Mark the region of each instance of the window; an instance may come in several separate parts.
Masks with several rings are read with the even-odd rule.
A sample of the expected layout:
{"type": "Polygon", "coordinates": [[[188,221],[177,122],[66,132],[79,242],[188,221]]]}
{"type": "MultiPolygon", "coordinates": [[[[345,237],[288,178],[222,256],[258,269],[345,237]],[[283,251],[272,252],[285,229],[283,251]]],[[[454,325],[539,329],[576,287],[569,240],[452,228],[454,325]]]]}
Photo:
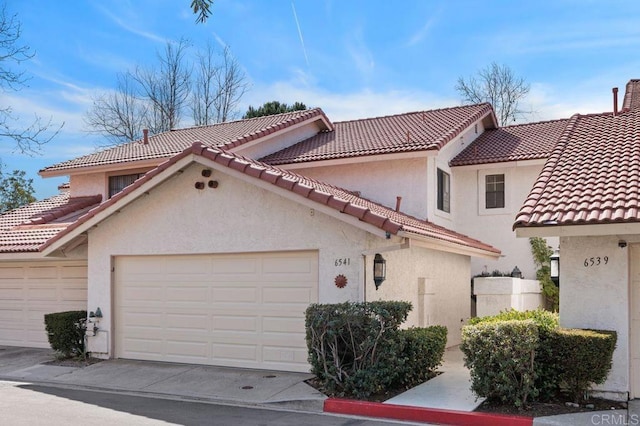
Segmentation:
{"type": "Polygon", "coordinates": [[[505,208],[505,174],[496,174],[494,175],[485,175],[485,206],[487,209],[500,208],[505,208]]]}
{"type": "Polygon", "coordinates": [[[136,180],[144,175],[142,172],[138,174],[123,175],[117,176],[113,176],[109,177],[109,198],[122,191],[126,187],[133,183],[136,180]]]}
{"type": "Polygon", "coordinates": [[[446,212],[450,212],[450,175],[440,169],[437,169],[437,209],[446,212]]]}

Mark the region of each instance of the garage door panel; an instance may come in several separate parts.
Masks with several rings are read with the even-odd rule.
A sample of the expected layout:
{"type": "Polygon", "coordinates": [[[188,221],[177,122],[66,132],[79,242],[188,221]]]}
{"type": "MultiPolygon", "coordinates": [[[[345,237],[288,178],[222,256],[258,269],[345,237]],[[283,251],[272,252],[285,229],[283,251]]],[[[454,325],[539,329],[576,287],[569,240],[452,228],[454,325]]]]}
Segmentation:
{"type": "Polygon", "coordinates": [[[311,288],[263,288],[263,294],[262,301],[268,303],[296,304],[297,303],[305,305],[305,309],[312,299],[311,288]]]}
{"type": "Polygon", "coordinates": [[[258,353],[258,349],[256,345],[244,343],[245,344],[222,343],[218,343],[211,346],[213,361],[230,361],[232,364],[238,360],[250,361],[246,366],[256,367],[256,362],[258,353]]]}
{"type": "Polygon", "coordinates": [[[22,301],[24,298],[23,294],[24,292],[24,288],[12,287],[5,287],[3,286],[0,290],[0,299],[3,303],[7,303],[11,301],[22,301]]]}
{"type": "Polygon", "coordinates": [[[42,280],[57,279],[58,277],[58,267],[54,266],[44,266],[40,267],[30,267],[26,269],[27,274],[26,275],[26,279],[38,279],[42,280]]]}
{"type": "Polygon", "coordinates": [[[11,280],[20,279],[24,278],[25,274],[25,267],[9,267],[5,266],[0,268],[0,284],[4,280],[11,280]]]}
{"type": "Polygon", "coordinates": [[[214,316],[212,324],[213,324],[213,330],[247,331],[257,331],[257,319],[252,316],[235,316],[229,315],[227,316],[214,316]]]}
{"type": "Polygon", "coordinates": [[[73,310],[86,310],[87,276],[86,261],[49,261],[47,262],[18,262],[10,264],[6,263],[0,266],[0,344],[39,347],[49,347],[48,339],[45,331],[44,314],[73,310]]]}
{"type": "Polygon", "coordinates": [[[267,332],[299,333],[301,329],[304,330],[305,323],[304,319],[296,318],[268,317],[262,319],[262,331],[267,332]]]}
{"type": "Polygon", "coordinates": [[[221,304],[226,302],[238,304],[251,303],[259,303],[259,295],[257,289],[254,287],[250,287],[245,285],[245,287],[230,287],[214,288],[212,297],[216,304],[221,304]]]}
{"type": "Polygon", "coordinates": [[[115,293],[116,313],[116,356],[120,357],[258,368],[280,368],[295,371],[308,371],[304,325],[304,313],[308,305],[317,301],[317,252],[292,252],[284,253],[222,255],[121,257],[116,259],[115,293]],[[152,297],[145,297],[150,287],[140,275],[140,268],[129,266],[143,258],[143,264],[154,273],[152,297]],[[131,343],[136,339],[153,339],[154,344],[144,349],[131,343]],[[156,274],[168,264],[174,273],[185,267],[181,274],[156,274]],[[207,270],[212,272],[204,279],[201,272],[207,270]],[[133,276],[127,271],[136,271],[133,276]]]}

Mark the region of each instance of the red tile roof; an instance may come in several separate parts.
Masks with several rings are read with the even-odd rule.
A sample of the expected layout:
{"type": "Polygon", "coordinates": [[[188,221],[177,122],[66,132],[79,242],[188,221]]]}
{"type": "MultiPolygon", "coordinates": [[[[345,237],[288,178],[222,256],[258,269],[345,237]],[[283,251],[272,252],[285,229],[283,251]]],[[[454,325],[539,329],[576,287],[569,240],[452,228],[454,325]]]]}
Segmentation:
{"type": "Polygon", "coordinates": [[[111,148],[44,168],[40,172],[45,174],[85,167],[97,166],[145,160],[169,158],[181,152],[197,140],[207,141],[209,146],[218,146],[230,149],[304,121],[316,118],[322,118],[329,127],[330,122],[322,110],[318,108],[302,111],[298,111],[268,116],[222,123],[212,125],[173,130],[148,137],[148,144],[144,144],[142,140],[119,145],[111,148]]]}
{"type": "Polygon", "coordinates": [[[322,132],[313,137],[261,159],[265,163],[277,165],[382,154],[431,150],[438,150],[475,122],[490,115],[495,123],[495,118],[492,107],[487,103],[481,104],[409,113],[334,123],[335,130],[322,132]]]}
{"type": "Polygon", "coordinates": [[[514,228],[532,226],[594,224],[640,221],[640,110],[632,110],[615,116],[611,114],[575,115],[570,120],[554,151],[547,161],[523,206],[516,217],[514,228]]]}
{"type": "Polygon", "coordinates": [[[71,233],[100,212],[115,204],[180,160],[193,154],[204,157],[221,165],[241,172],[254,178],[262,180],[316,202],[327,206],[392,234],[403,232],[418,236],[427,237],[467,248],[483,251],[488,255],[497,255],[501,252],[492,246],[426,221],[420,220],[357,196],[346,190],[304,177],[300,175],[231,153],[218,148],[208,147],[198,142],[178,155],[145,174],[144,176],[104,203],[90,211],[62,232],[47,242],[41,249],[48,247],[67,234],[71,233]]]}
{"type": "Polygon", "coordinates": [[[77,215],[82,213],[99,204],[102,196],[76,197],[70,198],[68,192],[44,200],[35,202],[0,215],[0,253],[31,252],[37,252],[40,246],[66,228],[69,224],[77,219],[77,215]]]}
{"type": "Polygon", "coordinates": [[[622,110],[627,111],[633,109],[640,109],[640,79],[632,79],[627,83],[624,97],[623,102],[622,110]]]}
{"type": "Polygon", "coordinates": [[[458,166],[541,159],[545,159],[549,157],[558,139],[563,132],[569,119],[558,120],[516,125],[487,130],[476,139],[450,162],[450,166],[458,166]]]}

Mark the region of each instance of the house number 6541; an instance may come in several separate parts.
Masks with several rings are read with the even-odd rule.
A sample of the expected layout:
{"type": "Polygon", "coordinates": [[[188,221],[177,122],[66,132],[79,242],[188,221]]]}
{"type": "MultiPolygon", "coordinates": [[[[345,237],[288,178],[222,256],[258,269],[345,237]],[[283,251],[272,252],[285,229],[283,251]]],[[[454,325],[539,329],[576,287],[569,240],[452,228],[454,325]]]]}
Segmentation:
{"type": "Polygon", "coordinates": [[[336,267],[342,266],[346,266],[350,265],[350,258],[341,258],[339,259],[335,259],[335,261],[334,263],[336,267]]]}
{"type": "Polygon", "coordinates": [[[597,266],[604,265],[608,264],[608,260],[609,260],[608,256],[603,256],[605,257],[597,257],[585,258],[584,263],[583,262],[584,267],[592,267],[597,266]]]}

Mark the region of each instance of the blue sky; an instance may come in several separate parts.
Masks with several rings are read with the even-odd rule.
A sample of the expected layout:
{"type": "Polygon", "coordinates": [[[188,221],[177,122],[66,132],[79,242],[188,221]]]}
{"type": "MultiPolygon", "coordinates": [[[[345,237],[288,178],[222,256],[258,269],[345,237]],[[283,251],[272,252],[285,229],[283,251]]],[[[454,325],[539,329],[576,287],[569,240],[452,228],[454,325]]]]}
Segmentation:
{"type": "Polygon", "coordinates": [[[568,117],[575,113],[612,111],[611,88],[619,86],[622,94],[627,80],[640,77],[640,3],[636,1],[542,0],[525,2],[513,1],[398,0],[215,0],[212,17],[204,24],[196,24],[187,0],[111,0],[92,1],[7,0],[8,13],[17,13],[22,25],[22,39],[37,55],[22,67],[32,77],[27,88],[1,95],[0,106],[9,105],[27,123],[35,113],[65,125],[59,135],[45,148],[42,156],[30,157],[14,153],[12,141],[0,139],[0,157],[6,170],[23,169],[33,179],[38,199],[54,195],[63,178],[41,179],[36,172],[43,167],[91,152],[106,141],[100,136],[88,133],[83,118],[94,96],[115,87],[116,74],[139,65],[153,65],[156,53],[168,42],[187,37],[195,47],[204,47],[208,41],[220,48],[227,45],[246,73],[251,86],[242,101],[240,112],[268,101],[302,102],[311,107],[322,107],[332,121],[336,121],[459,105],[460,99],[454,88],[459,76],[468,77],[493,62],[507,65],[531,84],[531,92],[521,107],[535,111],[528,121],[568,117]]]}

